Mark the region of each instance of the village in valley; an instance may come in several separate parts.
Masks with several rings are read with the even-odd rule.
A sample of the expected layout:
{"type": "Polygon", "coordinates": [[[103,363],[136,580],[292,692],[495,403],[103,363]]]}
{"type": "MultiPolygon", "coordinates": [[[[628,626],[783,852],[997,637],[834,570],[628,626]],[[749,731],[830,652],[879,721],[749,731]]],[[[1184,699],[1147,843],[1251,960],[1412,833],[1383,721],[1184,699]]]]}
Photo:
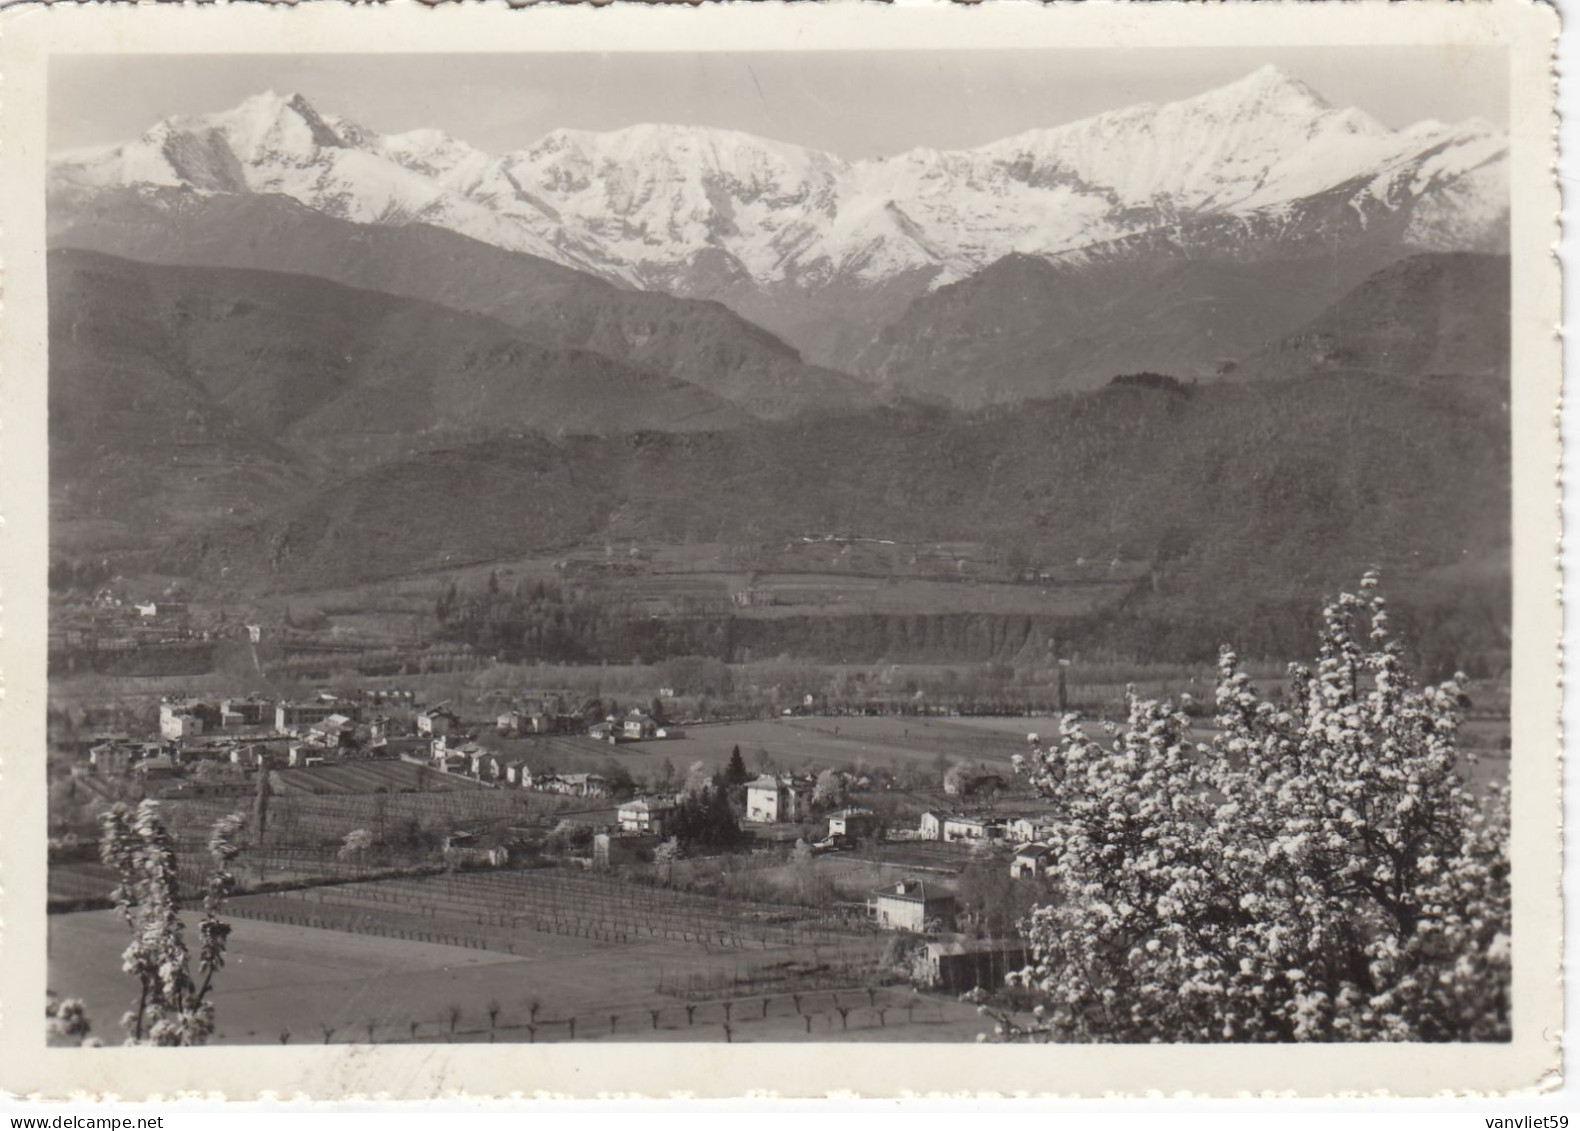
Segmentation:
{"type": "Polygon", "coordinates": [[[986,985],[1005,995],[1004,976],[1027,960],[1014,926],[1044,893],[1044,802],[1017,780],[1010,759],[1037,739],[1023,719],[819,712],[814,697],[763,718],[732,720],[686,718],[672,687],[631,708],[558,690],[493,695],[490,703],[429,702],[412,688],[369,684],[286,697],[164,695],[141,711],[88,711],[56,737],[51,790],[50,901],[60,979],[107,1014],[119,1004],[112,948],[97,962],[88,953],[117,945],[108,898],[114,876],[97,855],[97,815],[114,802],[156,798],[174,837],[185,892],[200,887],[210,826],[227,812],[246,813],[249,831],[234,863],[238,891],[227,903],[243,980],[255,944],[270,961],[317,974],[228,996],[217,1041],[363,1040],[778,1039],[970,1040],[979,1020],[960,995],[986,985]],[[412,974],[408,1015],[366,1017],[367,976],[353,967],[390,955],[412,974]],[[322,955],[351,964],[323,985],[322,955]]]}
{"type": "Polygon", "coordinates": [[[1093,83],[1030,51],[1020,71],[987,54],[832,52],[803,97],[824,110],[824,80],[896,100],[794,143],[772,121],[721,124],[720,108],[767,105],[754,65],[721,51],[737,96],[707,93],[690,54],[443,56],[419,106],[395,54],[349,84],[276,56],[155,56],[166,104],[86,54],[61,75],[49,133],[48,693],[46,703],[48,939],[43,1011],[52,1043],[255,1046],[625,1042],[1508,1042],[1512,1026],[1510,798],[1514,689],[1511,412],[1541,397],[1511,397],[1508,72],[1389,48],[1360,71],[1420,76],[1363,96],[1309,58],[1244,46],[1211,64],[1093,83]],[[554,89],[609,103],[596,129],[556,103],[496,134],[458,91],[496,72],[513,112],[554,89]],[[967,90],[973,136],[948,137],[928,99],[967,90]]]}

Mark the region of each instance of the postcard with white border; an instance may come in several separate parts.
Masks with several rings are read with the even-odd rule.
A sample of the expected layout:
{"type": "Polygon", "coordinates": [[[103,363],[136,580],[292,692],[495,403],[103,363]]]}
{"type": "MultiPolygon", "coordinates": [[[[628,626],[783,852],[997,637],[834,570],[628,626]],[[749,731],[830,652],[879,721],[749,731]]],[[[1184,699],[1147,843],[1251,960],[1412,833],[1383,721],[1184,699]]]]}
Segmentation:
{"type": "Polygon", "coordinates": [[[1360,3],[350,7],[56,5],[8,10],[0,38],[3,696],[0,1084],[21,1096],[374,1098],[635,1095],[1509,1095],[1560,1083],[1559,287],[1552,8],[1527,1],[1360,3]]]}

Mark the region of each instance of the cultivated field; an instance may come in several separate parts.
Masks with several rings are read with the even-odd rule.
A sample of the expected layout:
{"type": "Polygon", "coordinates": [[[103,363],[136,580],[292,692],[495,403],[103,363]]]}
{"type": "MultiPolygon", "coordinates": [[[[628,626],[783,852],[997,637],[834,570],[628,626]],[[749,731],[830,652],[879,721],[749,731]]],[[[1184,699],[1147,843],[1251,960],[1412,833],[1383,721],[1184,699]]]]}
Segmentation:
{"type": "MultiPolygon", "coordinates": [[[[876,964],[886,936],[825,920],[802,908],[713,899],[569,873],[526,872],[375,882],[235,899],[230,957],[220,979],[218,1043],[276,1043],[287,1030],[293,1043],[331,1041],[723,1040],[764,1040],[820,1039],[971,1040],[981,1020],[959,1002],[886,983],[876,964]]],[[[50,987],[85,1000],[90,1016],[107,1031],[125,1007],[130,985],[118,969],[125,928],[111,912],[82,912],[50,917],[50,987]]]]}

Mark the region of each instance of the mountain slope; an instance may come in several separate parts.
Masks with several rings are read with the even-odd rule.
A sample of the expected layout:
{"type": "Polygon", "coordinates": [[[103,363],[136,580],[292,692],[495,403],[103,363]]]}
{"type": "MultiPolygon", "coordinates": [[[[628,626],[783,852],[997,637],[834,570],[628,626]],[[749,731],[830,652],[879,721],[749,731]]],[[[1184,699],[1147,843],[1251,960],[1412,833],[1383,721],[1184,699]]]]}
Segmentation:
{"type": "Polygon", "coordinates": [[[522,150],[493,157],[432,129],[385,137],[316,109],[300,96],[260,95],[221,115],[167,120],[127,145],[57,156],[51,167],[53,205],[72,209],[119,185],[182,186],[210,194],[280,193],[338,218],[384,224],[428,223],[633,286],[722,301],[794,342],[816,361],[846,363],[862,345],[861,327],[879,326],[925,289],[957,281],[1012,253],[1086,260],[1156,255],[1161,247],[1222,259],[1292,259],[1390,244],[1390,258],[1420,250],[1504,250],[1507,237],[1507,138],[1486,123],[1424,123],[1392,131],[1356,109],[1331,106],[1301,80],[1270,66],[1223,87],[1170,104],[1133,106],[961,151],[918,149],[885,159],[849,162],[830,154],[726,130],[648,123],[602,133],[558,129],[522,150]]]}
{"type": "Polygon", "coordinates": [[[1413,377],[1430,376],[1489,377],[1507,381],[1510,370],[1510,262],[1507,256],[1456,253],[1417,255],[1380,271],[1305,325],[1267,346],[1246,362],[1248,372],[1276,376],[1351,371],[1413,377]]]}
{"type": "Polygon", "coordinates": [[[1224,383],[1187,392],[1140,388],[1112,389],[973,414],[879,410],[818,423],[760,423],[730,433],[512,440],[435,452],[292,499],[256,522],[217,524],[170,551],[170,568],[255,590],[317,588],[373,581],[416,571],[606,543],[671,543],[686,533],[766,544],[831,533],[914,541],[976,540],[1059,568],[1081,561],[1148,562],[1155,575],[1149,591],[1225,616],[1247,593],[1281,600],[1348,581],[1372,563],[1410,575],[1507,553],[1508,418],[1446,389],[1339,375],[1279,383],[1224,383]],[[400,518],[413,510],[447,512],[453,520],[430,529],[408,528],[400,518]]]}
{"type": "Polygon", "coordinates": [[[682,380],[732,402],[756,416],[775,417],[806,411],[844,411],[872,400],[865,387],[844,375],[804,365],[789,346],[718,305],[621,289],[568,268],[424,224],[376,225],[337,219],[279,195],[204,194],[171,188],[106,191],[78,204],[67,224],[52,235],[52,246],[93,250],[126,258],[173,265],[258,269],[320,278],[360,289],[415,299],[502,321],[527,340],[552,349],[589,350],[619,362],[682,380]]]}
{"type": "Polygon", "coordinates": [[[1253,263],[1164,258],[1154,263],[1109,263],[1079,269],[1030,256],[1010,256],[967,278],[917,299],[858,359],[857,365],[894,394],[942,399],[963,407],[1049,396],[1063,390],[1095,388],[1122,374],[1157,370],[1183,379],[1211,379],[1228,372],[1273,339],[1312,318],[1367,274],[1365,261],[1336,258],[1253,263]]]}
{"type": "Polygon", "coordinates": [[[81,384],[79,360],[110,361],[126,333],[140,332],[165,374],[199,390],[259,438],[300,448],[331,439],[338,445],[430,439],[517,430],[598,434],[645,429],[675,430],[736,427],[751,418],[733,405],[686,383],[629,367],[588,351],[552,350],[527,342],[503,323],[430,304],[300,276],[253,270],[159,266],[77,250],[55,250],[49,257],[51,297],[62,324],[57,339],[68,351],[52,375],[67,391],[81,384]]]}
{"type": "MultiPolygon", "coordinates": [[[[68,523],[136,515],[146,537],[229,513],[249,513],[318,479],[448,442],[514,431],[593,434],[642,429],[731,428],[752,420],[737,407],[689,384],[622,365],[592,352],[551,350],[526,342],[498,321],[305,277],[246,270],[157,266],[76,250],[49,253],[51,484],[59,521],[68,523]]],[[[127,539],[119,527],[103,533],[111,544],[127,539]]]]}

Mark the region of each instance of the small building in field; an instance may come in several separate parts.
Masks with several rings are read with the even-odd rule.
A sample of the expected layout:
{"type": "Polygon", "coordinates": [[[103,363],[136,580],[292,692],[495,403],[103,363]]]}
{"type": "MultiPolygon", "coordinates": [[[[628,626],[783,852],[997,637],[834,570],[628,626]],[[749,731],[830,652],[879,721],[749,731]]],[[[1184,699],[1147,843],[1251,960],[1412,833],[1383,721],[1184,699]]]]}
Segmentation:
{"type": "Polygon", "coordinates": [[[496,729],[503,734],[521,734],[548,733],[552,728],[552,716],[530,707],[514,706],[500,713],[496,718],[496,729]]]}
{"type": "Polygon", "coordinates": [[[230,763],[243,768],[256,768],[268,766],[272,760],[270,746],[261,742],[241,742],[232,747],[230,751],[230,763]]]}
{"type": "Polygon", "coordinates": [[[655,738],[659,728],[654,719],[648,714],[638,709],[632,709],[621,724],[621,737],[628,741],[638,741],[655,738]]]}
{"type": "Polygon", "coordinates": [[[928,942],[919,956],[913,977],[917,983],[949,993],[963,993],[978,988],[988,989],[1002,987],[1007,974],[1019,971],[1029,963],[1029,953],[1023,940],[1004,940],[955,938],[928,942]]]}
{"type": "Polygon", "coordinates": [[[659,838],[666,836],[676,808],[676,803],[671,798],[639,797],[620,804],[617,813],[617,822],[621,831],[635,833],[650,833],[659,838]]]}
{"type": "Polygon", "coordinates": [[[614,833],[602,832],[594,834],[592,859],[595,867],[607,868],[624,864],[652,862],[655,849],[662,839],[656,834],[623,831],[614,833]]]}
{"type": "Polygon", "coordinates": [[[508,784],[522,788],[530,788],[532,781],[532,774],[528,763],[518,760],[505,762],[504,779],[508,784]]]}
{"type": "Polygon", "coordinates": [[[354,731],[353,721],[345,714],[336,713],[328,716],[309,727],[309,735],[315,741],[327,747],[337,747],[350,738],[354,731]]]}
{"type": "Polygon", "coordinates": [[[436,736],[448,735],[459,729],[461,719],[442,703],[419,713],[416,719],[418,732],[436,736]]]}
{"type": "Polygon", "coordinates": [[[607,797],[613,792],[611,784],[603,776],[593,773],[577,773],[569,774],[547,773],[534,779],[533,788],[540,791],[580,797],[607,797]]]}
{"type": "Polygon", "coordinates": [[[829,815],[828,822],[828,835],[833,836],[844,836],[854,841],[869,840],[879,835],[882,825],[880,818],[872,810],[863,808],[845,808],[829,815]]]}
{"type": "Polygon", "coordinates": [[[1010,876],[1014,879],[1033,878],[1047,874],[1048,869],[1055,862],[1055,853],[1052,847],[1046,844],[1034,842],[1023,846],[1017,850],[1010,864],[1010,876]]]}
{"type": "Polygon", "coordinates": [[[922,814],[918,828],[918,838],[928,840],[943,840],[943,830],[944,814],[934,811],[927,811],[922,814]]]}
{"type": "Polygon", "coordinates": [[[797,822],[804,819],[809,811],[814,784],[811,780],[791,775],[764,775],[746,784],[746,821],[753,823],[769,824],[797,822]]]}
{"type": "Polygon", "coordinates": [[[172,741],[199,736],[221,726],[222,711],[213,704],[193,699],[181,698],[169,698],[161,701],[159,718],[161,736],[172,741]]]}
{"type": "Polygon", "coordinates": [[[326,759],[326,748],[320,745],[306,742],[293,742],[288,746],[286,754],[286,765],[291,768],[302,768],[323,764],[326,759]]]}
{"type": "Polygon", "coordinates": [[[166,740],[177,741],[188,740],[201,736],[204,732],[203,720],[196,714],[183,711],[167,711],[162,708],[160,722],[160,733],[166,740]]]}
{"type": "Polygon", "coordinates": [[[182,770],[174,755],[167,753],[158,753],[144,758],[133,765],[132,770],[148,779],[181,776],[182,770]]]}
{"type": "Polygon", "coordinates": [[[1020,816],[1009,820],[1005,826],[1006,838],[1017,843],[1026,844],[1043,840],[1049,833],[1053,826],[1051,819],[1045,816],[1020,816]]]}
{"type": "Polygon", "coordinates": [[[874,892],[869,904],[874,920],[880,928],[902,930],[924,933],[931,929],[948,929],[952,926],[956,911],[956,901],[954,896],[938,892],[919,879],[906,879],[874,892]]]}
{"type": "Polygon", "coordinates": [[[350,706],[334,699],[315,698],[311,700],[283,701],[275,706],[275,730],[281,733],[300,733],[335,714],[351,715],[350,706]]]}
{"type": "Polygon", "coordinates": [[[111,741],[94,745],[89,750],[88,761],[96,773],[109,775],[126,773],[142,751],[137,745],[127,742],[111,741]]]}
{"type": "Polygon", "coordinates": [[[274,708],[272,701],[252,696],[244,698],[228,698],[221,701],[220,705],[221,725],[226,729],[267,726],[273,720],[274,708]]]}
{"type": "Polygon", "coordinates": [[[991,818],[957,814],[947,816],[943,819],[941,839],[948,842],[986,840],[990,841],[1003,840],[1005,835],[1005,826],[1000,822],[991,818]]]}

